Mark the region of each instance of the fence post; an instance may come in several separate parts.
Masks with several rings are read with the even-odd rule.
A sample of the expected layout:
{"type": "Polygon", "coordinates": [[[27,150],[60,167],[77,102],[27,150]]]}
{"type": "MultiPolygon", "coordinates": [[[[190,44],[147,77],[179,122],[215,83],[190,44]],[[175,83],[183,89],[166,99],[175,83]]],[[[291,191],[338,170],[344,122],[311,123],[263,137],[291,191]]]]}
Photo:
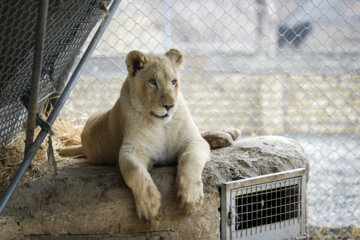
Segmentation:
{"type": "Polygon", "coordinates": [[[46,30],[47,19],[48,5],[48,0],[41,0],[39,7],[38,17],[37,24],[37,30],[35,40],[34,57],[34,61],[32,71],[32,76],[30,92],[30,96],[28,106],[28,116],[26,132],[25,151],[25,156],[28,151],[31,145],[33,144],[34,132],[36,125],[37,102],[38,100],[39,84],[41,77],[42,61],[46,30]]]}
{"type": "Polygon", "coordinates": [[[164,35],[164,43],[166,50],[170,49],[172,45],[171,36],[171,22],[170,15],[169,0],[162,0],[162,7],[163,21],[164,27],[163,25],[164,35]]]}

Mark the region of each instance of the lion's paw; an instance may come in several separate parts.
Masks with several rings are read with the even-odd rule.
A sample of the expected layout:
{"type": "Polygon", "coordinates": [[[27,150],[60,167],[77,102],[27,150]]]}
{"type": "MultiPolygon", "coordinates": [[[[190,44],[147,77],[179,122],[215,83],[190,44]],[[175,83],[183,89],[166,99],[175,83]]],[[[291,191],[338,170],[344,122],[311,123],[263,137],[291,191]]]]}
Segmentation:
{"type": "Polygon", "coordinates": [[[177,186],[178,190],[177,195],[180,201],[180,208],[184,208],[186,215],[192,214],[198,210],[201,206],[203,201],[204,196],[203,189],[203,184],[201,180],[201,177],[199,180],[195,181],[183,176],[181,176],[177,178],[177,186]]]}
{"type": "Polygon", "coordinates": [[[225,147],[231,145],[233,141],[234,141],[241,135],[241,131],[237,129],[233,128],[228,128],[226,129],[218,129],[207,131],[201,133],[202,137],[208,142],[211,148],[212,149],[216,149],[225,147]]]}
{"type": "Polygon", "coordinates": [[[154,184],[146,183],[146,187],[145,185],[140,193],[141,194],[134,194],[136,206],[137,213],[140,219],[142,219],[149,222],[153,226],[157,226],[159,223],[162,217],[161,210],[161,195],[160,193],[154,184]]]}

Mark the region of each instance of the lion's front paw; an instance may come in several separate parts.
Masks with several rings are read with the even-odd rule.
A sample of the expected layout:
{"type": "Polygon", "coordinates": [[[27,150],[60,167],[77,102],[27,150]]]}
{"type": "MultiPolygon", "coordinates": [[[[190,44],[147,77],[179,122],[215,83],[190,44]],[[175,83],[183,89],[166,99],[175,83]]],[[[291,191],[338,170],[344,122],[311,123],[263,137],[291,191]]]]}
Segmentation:
{"type": "Polygon", "coordinates": [[[150,222],[152,226],[157,226],[159,223],[162,217],[161,210],[161,195],[160,193],[154,184],[146,183],[141,192],[137,194],[134,194],[136,206],[137,213],[140,219],[142,219],[150,222]]]}
{"type": "Polygon", "coordinates": [[[177,178],[177,185],[178,189],[177,196],[179,197],[180,203],[180,207],[184,209],[186,214],[188,215],[193,213],[197,211],[201,206],[203,201],[204,196],[203,189],[203,184],[201,180],[201,178],[196,181],[192,180],[189,178],[182,176],[181,176],[177,178]]]}

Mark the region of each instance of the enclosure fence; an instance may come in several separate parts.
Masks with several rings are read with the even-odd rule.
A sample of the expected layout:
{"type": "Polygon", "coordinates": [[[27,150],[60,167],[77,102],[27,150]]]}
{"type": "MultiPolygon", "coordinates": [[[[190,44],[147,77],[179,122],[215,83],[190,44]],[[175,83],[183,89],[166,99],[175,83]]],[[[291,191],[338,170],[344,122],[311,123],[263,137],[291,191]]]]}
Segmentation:
{"type": "MultiPolygon", "coordinates": [[[[242,137],[274,134],[290,137],[301,144],[310,160],[310,176],[307,195],[309,224],[312,238],[329,239],[360,239],[360,50],[360,0],[244,0],[240,1],[134,0],[122,1],[65,107],[61,116],[72,116],[81,124],[94,112],[111,107],[119,96],[121,86],[127,75],[125,58],[130,49],[163,54],[170,48],[177,48],[184,54],[185,62],[181,71],[182,91],[195,122],[201,130],[231,127],[241,129],[242,137]]],[[[31,69],[34,52],[35,28],[39,5],[38,1],[19,0],[4,2],[0,5],[0,82],[0,147],[16,133],[23,129],[30,106],[31,69]]],[[[45,99],[57,98],[72,71],[72,67],[82,53],[81,46],[87,45],[93,37],[92,29],[108,14],[105,7],[111,2],[106,0],[55,0],[49,2],[47,33],[45,40],[39,86],[39,108],[44,108],[45,99]]]]}
{"type": "Polygon", "coordinates": [[[355,0],[292,0],[284,1],[274,0],[210,1],[170,0],[122,1],[103,38],[89,62],[63,114],[82,116],[87,116],[99,110],[109,108],[117,99],[122,84],[127,74],[124,61],[127,53],[133,49],[162,54],[171,47],[181,50],[185,58],[185,63],[181,71],[182,91],[195,121],[201,130],[229,127],[236,127],[242,131],[242,136],[276,134],[292,138],[302,145],[310,160],[310,176],[308,191],[309,226],[322,228],[322,233],[312,231],[312,236],[328,236],[338,239],[352,239],[359,235],[356,229],[360,222],[360,132],[360,2],[355,0]]]}
{"type": "MultiPolygon", "coordinates": [[[[22,129],[24,123],[27,116],[27,110],[30,106],[30,90],[32,71],[36,30],[37,28],[38,10],[40,7],[40,1],[30,1],[23,0],[12,2],[5,2],[1,4],[0,9],[1,18],[0,29],[1,33],[0,40],[1,49],[0,58],[0,144],[17,132],[22,129]]],[[[76,57],[90,32],[98,22],[104,15],[104,11],[98,7],[104,1],[90,1],[82,2],[75,0],[66,2],[58,1],[50,1],[47,21],[47,25],[42,65],[41,79],[39,85],[39,103],[43,102],[50,96],[55,93],[59,94],[63,88],[65,82],[76,57]]]]}
{"type": "MultiPolygon", "coordinates": [[[[10,174],[13,167],[19,166],[9,185],[1,195],[0,202],[0,214],[34,158],[46,136],[52,134],[52,126],[58,116],[84,67],[87,60],[91,55],[119,4],[120,0],[113,0],[108,10],[109,1],[104,0],[76,1],[55,1],[41,0],[39,1],[20,1],[16,3],[5,3],[0,6],[0,64],[0,149],[1,186],[5,185],[3,181],[10,174]],[[16,161],[17,157],[6,152],[3,154],[2,147],[11,145],[12,141],[17,141],[15,134],[26,129],[25,149],[18,150],[24,152],[24,158],[20,164],[16,163],[9,168],[9,161],[16,161]],[[80,59],[77,59],[80,49],[83,45],[87,46],[85,51],[79,55],[80,59]],[[89,44],[83,44],[93,29],[89,44]],[[35,129],[38,125],[41,129],[34,140],[35,129]],[[46,121],[41,117],[40,112],[45,113],[46,121]],[[23,126],[27,119],[27,128],[23,126]]],[[[54,154],[52,163],[55,163],[54,154]]]]}

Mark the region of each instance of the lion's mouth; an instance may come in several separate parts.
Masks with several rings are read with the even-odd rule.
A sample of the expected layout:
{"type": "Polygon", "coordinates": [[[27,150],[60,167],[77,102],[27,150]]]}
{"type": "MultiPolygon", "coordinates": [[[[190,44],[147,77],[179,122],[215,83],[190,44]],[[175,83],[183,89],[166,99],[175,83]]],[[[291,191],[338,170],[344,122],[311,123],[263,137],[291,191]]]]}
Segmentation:
{"type": "Polygon", "coordinates": [[[165,115],[161,116],[157,115],[153,112],[151,112],[151,115],[156,118],[163,119],[170,116],[169,115],[167,112],[165,115]]]}

